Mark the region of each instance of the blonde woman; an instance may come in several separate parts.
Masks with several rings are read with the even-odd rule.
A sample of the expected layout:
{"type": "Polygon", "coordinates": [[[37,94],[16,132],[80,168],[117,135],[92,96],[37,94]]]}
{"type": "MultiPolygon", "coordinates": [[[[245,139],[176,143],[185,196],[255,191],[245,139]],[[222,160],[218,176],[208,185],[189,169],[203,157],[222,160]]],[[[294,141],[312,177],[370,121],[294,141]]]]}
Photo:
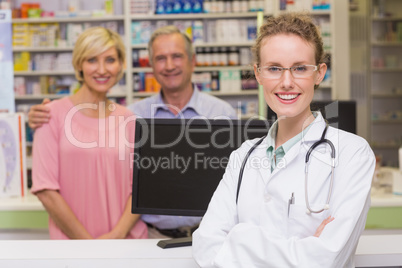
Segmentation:
{"type": "Polygon", "coordinates": [[[33,149],[32,192],[37,195],[49,214],[49,230],[51,239],[86,239],[99,238],[108,239],[131,238],[147,238],[147,228],[138,215],[131,215],[131,193],[132,171],[129,158],[134,140],[134,116],[129,110],[107,99],[106,95],[109,89],[117,83],[122,76],[125,57],[125,49],[121,38],[117,33],[101,27],[86,29],[78,38],[73,53],[73,63],[76,78],[81,82],[81,87],[74,95],[53,101],[48,104],[52,120],[35,131],[33,149]]]}

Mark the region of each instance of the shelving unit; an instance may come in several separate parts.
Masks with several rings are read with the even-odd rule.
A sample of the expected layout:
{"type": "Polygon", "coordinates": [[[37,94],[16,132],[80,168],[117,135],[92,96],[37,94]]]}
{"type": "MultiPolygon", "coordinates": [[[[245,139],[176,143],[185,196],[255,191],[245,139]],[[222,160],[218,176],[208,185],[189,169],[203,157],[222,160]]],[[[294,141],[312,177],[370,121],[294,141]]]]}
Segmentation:
{"type": "MultiPolygon", "coordinates": [[[[132,21],[154,21],[165,20],[169,21],[176,20],[202,20],[204,21],[216,19],[256,19],[257,12],[233,13],[215,13],[183,14],[156,15],[140,14],[130,14],[130,0],[122,0],[119,4],[124,14],[120,14],[111,16],[92,17],[54,18],[13,19],[13,24],[31,23],[75,23],[98,22],[116,21],[124,25],[124,35],[127,48],[127,74],[125,78],[127,89],[132,88],[133,79],[130,74],[138,72],[151,72],[151,68],[133,68],[131,64],[132,49],[146,49],[147,44],[131,44],[130,35],[132,21]]],[[[330,4],[332,4],[331,10],[316,11],[316,10],[310,12],[318,18],[327,17],[331,22],[331,34],[332,41],[330,54],[334,54],[337,48],[336,39],[336,34],[339,29],[336,25],[336,18],[334,15],[337,9],[342,9],[340,2],[348,2],[346,1],[338,1],[330,4]]],[[[335,87],[335,80],[339,70],[336,70],[337,60],[332,57],[333,70],[332,75],[332,83],[328,83],[319,87],[323,92],[323,98],[328,99],[330,98],[335,99],[339,98],[341,94],[337,94],[337,90],[327,90],[335,87]]],[[[61,52],[68,52],[72,51],[73,47],[16,47],[13,52],[29,52],[33,53],[52,52],[56,53],[61,52]]],[[[28,71],[26,72],[15,72],[15,76],[31,77],[45,75],[73,76],[73,71],[28,71]]],[[[196,43],[194,48],[201,47],[220,47],[224,46],[231,47],[250,47],[254,41],[234,43],[196,43]]],[[[252,65],[248,66],[223,67],[197,67],[195,72],[205,72],[225,70],[248,70],[252,71],[252,65]]],[[[274,1],[266,1],[265,5],[271,3],[273,12],[269,13],[264,13],[264,16],[269,16],[280,13],[279,6],[279,1],[274,1]]],[[[133,97],[141,97],[141,94],[131,92],[131,90],[127,90],[126,99],[128,104],[132,102],[133,97]]],[[[25,99],[22,97],[16,97],[20,100],[25,99]]],[[[344,47],[339,48],[344,51],[344,47]]]]}
{"type": "Polygon", "coordinates": [[[368,127],[369,139],[373,149],[376,154],[382,157],[382,164],[389,166],[397,166],[398,153],[398,149],[402,144],[402,80],[401,76],[402,68],[402,2],[395,0],[369,0],[370,4],[368,8],[369,26],[369,34],[368,41],[370,45],[367,62],[371,63],[368,71],[369,83],[369,103],[368,116],[369,122],[368,127]],[[401,27],[398,33],[398,27],[401,27]]]}
{"type": "MultiPolygon", "coordinates": [[[[124,39],[126,47],[126,57],[127,61],[124,79],[124,83],[119,86],[124,89],[115,91],[108,96],[118,99],[124,99],[127,104],[133,103],[134,98],[143,98],[156,94],[152,92],[133,92],[133,73],[152,73],[152,69],[148,67],[132,67],[132,60],[133,50],[147,49],[147,44],[132,44],[131,35],[132,21],[149,21],[154,22],[162,20],[169,22],[173,21],[200,20],[204,22],[212,20],[227,20],[232,19],[257,20],[257,12],[233,13],[212,13],[155,15],[135,14],[130,14],[130,0],[115,0],[115,8],[117,15],[98,17],[50,18],[28,19],[12,19],[13,24],[65,23],[87,23],[118,22],[118,27],[124,39]]],[[[317,20],[325,20],[330,22],[330,30],[331,34],[330,49],[326,49],[331,55],[331,80],[322,83],[316,93],[317,100],[350,99],[348,60],[349,62],[349,34],[347,30],[348,16],[347,10],[348,6],[348,0],[331,1],[331,9],[322,11],[310,11],[317,20]]],[[[239,88],[229,92],[207,92],[210,94],[226,100],[234,106],[243,101],[253,101],[257,103],[262,91],[261,89],[246,89],[239,88]]],[[[33,54],[50,53],[72,53],[73,47],[62,43],[62,46],[38,47],[13,47],[13,53],[28,52],[33,54]]],[[[51,76],[69,77],[74,78],[74,70],[24,71],[15,72],[16,77],[25,77],[32,80],[44,75],[51,76]]],[[[195,49],[200,48],[231,47],[240,48],[248,48],[253,44],[253,40],[238,42],[198,42],[194,44],[195,49]]],[[[220,66],[196,67],[194,72],[239,71],[253,71],[252,61],[246,65],[240,66],[220,66]]],[[[66,94],[49,94],[47,95],[34,95],[16,96],[14,100],[18,103],[39,103],[45,98],[56,99],[66,96],[66,94]]],[[[271,3],[270,11],[263,14],[264,17],[280,14],[279,5],[279,0],[266,0],[265,6],[271,3]]],[[[384,46],[389,44],[378,44],[378,46],[384,46]]],[[[54,2],[52,6],[58,6],[54,2]]],[[[40,0],[42,4],[46,1],[40,0]]]]}

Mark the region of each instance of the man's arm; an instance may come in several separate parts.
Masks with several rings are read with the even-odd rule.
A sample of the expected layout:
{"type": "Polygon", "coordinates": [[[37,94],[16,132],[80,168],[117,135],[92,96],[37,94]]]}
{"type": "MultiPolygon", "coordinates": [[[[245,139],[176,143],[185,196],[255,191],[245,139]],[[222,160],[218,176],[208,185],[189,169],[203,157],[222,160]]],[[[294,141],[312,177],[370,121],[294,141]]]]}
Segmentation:
{"type": "Polygon", "coordinates": [[[28,123],[30,128],[35,129],[41,127],[44,123],[48,123],[50,117],[49,108],[45,105],[50,102],[50,100],[46,98],[45,98],[41,104],[38,104],[31,107],[30,110],[28,114],[28,123]]]}
{"type": "Polygon", "coordinates": [[[74,213],[59,192],[54,190],[43,190],[36,193],[37,196],[44,206],[49,215],[56,224],[62,231],[65,235],[71,239],[91,239],[93,238],[78,219],[74,213]]]}

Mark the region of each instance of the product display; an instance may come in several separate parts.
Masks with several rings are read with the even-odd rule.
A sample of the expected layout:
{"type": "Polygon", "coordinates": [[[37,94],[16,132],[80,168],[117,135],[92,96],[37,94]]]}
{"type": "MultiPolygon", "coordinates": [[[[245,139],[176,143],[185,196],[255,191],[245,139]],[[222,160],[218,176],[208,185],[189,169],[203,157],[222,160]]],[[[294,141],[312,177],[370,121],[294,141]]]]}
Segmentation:
{"type": "MultiPolygon", "coordinates": [[[[242,99],[241,94],[258,103],[257,84],[253,74],[250,46],[256,38],[257,28],[257,11],[264,10],[265,15],[279,13],[279,5],[276,0],[258,1],[235,0],[231,1],[185,1],[95,0],[91,3],[80,0],[66,1],[66,7],[55,3],[56,8],[48,11],[41,1],[41,17],[49,17],[42,23],[34,19],[16,19],[13,24],[15,28],[13,40],[14,44],[15,81],[16,105],[24,105],[27,98],[32,102],[40,102],[46,91],[53,98],[58,98],[58,94],[69,94],[74,91],[76,83],[73,70],[67,67],[77,37],[85,28],[97,25],[107,27],[124,35],[127,48],[132,47],[127,54],[126,73],[119,85],[123,90],[110,91],[111,96],[119,102],[132,103],[135,96],[147,97],[160,89],[154,84],[147,51],[147,43],[154,29],[167,25],[175,25],[192,39],[196,52],[196,61],[195,76],[202,80],[199,84],[200,88],[228,101],[237,107],[236,101],[242,99]],[[46,86],[50,78],[50,82],[56,81],[56,85],[46,86]],[[174,14],[172,2],[176,4],[174,14]],[[103,18],[94,17],[94,13],[103,18]],[[167,8],[165,12],[160,7],[167,8]]],[[[330,33],[332,28],[333,18],[329,11],[316,16],[317,23],[320,24],[327,50],[331,52],[333,40],[330,33]]],[[[27,17],[31,14],[37,16],[39,11],[28,12],[27,9],[37,9],[38,7],[29,5],[23,10],[27,17]]],[[[317,90],[318,98],[330,98],[332,90],[325,90],[325,94],[317,90]]],[[[305,9],[313,10],[312,1],[301,0],[293,2],[302,2],[305,9]]],[[[332,69],[327,72],[326,88],[331,88],[333,82],[330,78],[332,69]]],[[[15,10],[22,7],[14,5],[15,10]]]]}

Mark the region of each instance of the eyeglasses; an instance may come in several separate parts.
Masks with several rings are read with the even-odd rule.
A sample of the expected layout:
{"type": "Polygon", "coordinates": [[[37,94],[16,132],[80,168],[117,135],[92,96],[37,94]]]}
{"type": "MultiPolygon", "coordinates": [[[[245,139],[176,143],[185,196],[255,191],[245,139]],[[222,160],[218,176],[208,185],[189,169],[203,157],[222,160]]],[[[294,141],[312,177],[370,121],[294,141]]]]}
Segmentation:
{"type": "Polygon", "coordinates": [[[306,78],[311,76],[314,72],[318,70],[318,66],[314,65],[297,65],[299,66],[294,66],[287,68],[274,66],[270,66],[258,67],[257,70],[261,75],[262,77],[270,79],[277,79],[281,78],[282,75],[285,70],[289,70],[294,78],[306,78]]]}

